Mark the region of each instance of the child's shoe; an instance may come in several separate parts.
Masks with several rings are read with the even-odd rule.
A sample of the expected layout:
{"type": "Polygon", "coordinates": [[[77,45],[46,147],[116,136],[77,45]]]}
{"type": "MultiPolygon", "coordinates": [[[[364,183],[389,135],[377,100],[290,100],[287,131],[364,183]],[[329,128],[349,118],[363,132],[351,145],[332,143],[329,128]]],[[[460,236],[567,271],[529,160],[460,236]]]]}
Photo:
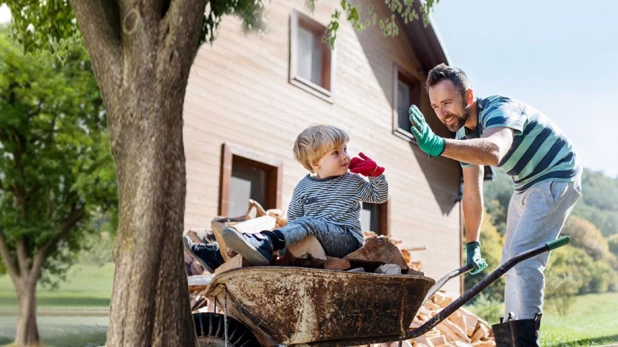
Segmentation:
{"type": "Polygon", "coordinates": [[[250,234],[248,233],[240,233],[233,227],[228,227],[223,230],[223,238],[227,246],[243,256],[247,261],[256,266],[263,265],[269,265],[273,252],[273,246],[271,240],[265,235],[261,233],[250,234]]]}
{"type": "Polygon", "coordinates": [[[210,273],[214,273],[214,270],[222,264],[225,263],[220,253],[219,245],[215,242],[203,243],[199,243],[193,242],[189,237],[185,236],[183,238],[184,247],[192,256],[204,269],[210,273]]]}

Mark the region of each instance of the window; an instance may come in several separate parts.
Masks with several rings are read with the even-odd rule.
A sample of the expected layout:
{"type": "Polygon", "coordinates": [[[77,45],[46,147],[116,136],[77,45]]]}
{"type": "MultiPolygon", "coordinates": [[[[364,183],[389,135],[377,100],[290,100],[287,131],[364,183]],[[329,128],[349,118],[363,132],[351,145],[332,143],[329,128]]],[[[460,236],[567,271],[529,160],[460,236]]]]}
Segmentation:
{"type": "Polygon", "coordinates": [[[381,204],[363,203],[360,215],[361,227],[362,231],[372,231],[380,235],[389,235],[388,226],[388,202],[381,204]]]}
{"type": "Polygon", "coordinates": [[[255,154],[237,147],[224,144],[222,148],[222,158],[220,192],[219,215],[233,217],[240,216],[246,213],[249,199],[257,200],[265,209],[274,208],[280,208],[282,173],[282,162],[262,155],[255,154]]]}
{"type": "Polygon", "coordinates": [[[415,141],[410,131],[410,125],[408,110],[411,105],[417,105],[417,107],[421,108],[422,89],[422,84],[420,80],[410,74],[403,71],[396,65],[394,67],[394,94],[393,117],[393,132],[398,135],[406,139],[415,141]]]}
{"type": "Polygon", "coordinates": [[[333,57],[331,49],[324,41],[326,27],[315,21],[309,17],[297,11],[293,11],[291,16],[290,33],[290,83],[299,87],[328,101],[332,101],[333,69],[333,57]]]}

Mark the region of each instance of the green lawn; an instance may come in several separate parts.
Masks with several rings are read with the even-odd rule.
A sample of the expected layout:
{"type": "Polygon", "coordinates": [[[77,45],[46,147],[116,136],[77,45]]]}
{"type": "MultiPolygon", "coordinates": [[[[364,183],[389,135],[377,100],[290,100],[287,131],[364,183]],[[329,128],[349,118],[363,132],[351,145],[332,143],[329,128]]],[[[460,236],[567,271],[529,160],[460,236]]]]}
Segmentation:
{"type": "MultiPolygon", "coordinates": [[[[109,263],[102,266],[81,264],[77,265],[70,269],[67,275],[67,281],[60,283],[58,290],[50,290],[39,286],[37,289],[38,306],[43,309],[56,308],[105,308],[109,306],[113,281],[113,264],[109,263]]],[[[0,313],[5,312],[12,312],[17,310],[17,304],[15,291],[12,283],[8,275],[0,276],[0,313]]]]}
{"type": "MultiPolygon", "coordinates": [[[[38,308],[37,320],[42,341],[45,346],[100,346],[105,344],[105,340],[108,322],[108,310],[113,282],[113,264],[106,264],[102,266],[81,264],[73,267],[67,275],[67,281],[61,283],[58,289],[53,291],[41,287],[37,288],[38,308]]],[[[17,301],[14,288],[9,277],[5,275],[0,278],[0,345],[10,343],[14,340],[17,310],[17,301]]]]}
{"type": "Polygon", "coordinates": [[[551,313],[544,314],[541,331],[541,340],[544,346],[594,346],[614,344],[618,344],[618,293],[606,293],[604,294],[595,294],[578,296],[575,303],[568,315],[562,317],[551,313]]]}

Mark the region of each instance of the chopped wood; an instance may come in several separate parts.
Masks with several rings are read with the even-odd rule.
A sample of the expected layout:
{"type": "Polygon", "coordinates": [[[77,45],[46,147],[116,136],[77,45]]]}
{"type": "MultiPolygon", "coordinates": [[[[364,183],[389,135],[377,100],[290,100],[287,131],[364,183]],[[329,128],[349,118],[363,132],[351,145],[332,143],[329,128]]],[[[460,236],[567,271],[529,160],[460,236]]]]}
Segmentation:
{"type": "Polygon", "coordinates": [[[352,263],[365,264],[374,264],[378,265],[385,264],[396,264],[400,266],[403,272],[407,272],[408,266],[405,262],[401,253],[398,248],[383,237],[372,237],[367,239],[366,238],[364,245],[356,251],[343,257],[352,263]]]}
{"type": "Polygon", "coordinates": [[[472,336],[473,335],[478,323],[479,319],[477,316],[467,310],[463,308],[460,308],[457,312],[463,316],[461,317],[464,317],[466,321],[466,332],[468,336],[472,336]]]}
{"type": "Polygon", "coordinates": [[[357,267],[359,268],[355,268],[347,270],[347,272],[352,272],[361,273],[365,272],[365,269],[361,267],[357,267]]]}
{"type": "Polygon", "coordinates": [[[257,233],[264,230],[271,230],[275,227],[276,223],[276,218],[268,215],[265,215],[260,217],[254,218],[234,225],[237,231],[243,233],[257,233]]]}
{"type": "Polygon", "coordinates": [[[292,265],[296,266],[313,267],[322,267],[327,260],[326,254],[320,243],[316,237],[311,235],[288,248],[285,255],[286,260],[292,265]]]}
{"type": "Polygon", "coordinates": [[[324,264],[324,268],[326,269],[335,270],[346,270],[350,268],[351,266],[349,261],[344,259],[333,257],[331,257],[327,256],[327,260],[324,264]]]}
{"type": "Polygon", "coordinates": [[[252,265],[239,254],[238,254],[232,258],[215,269],[215,275],[217,275],[223,272],[234,269],[244,267],[250,266],[252,265]]]}
{"type": "Polygon", "coordinates": [[[445,307],[447,306],[454,301],[453,299],[445,294],[445,292],[440,290],[441,291],[436,292],[431,298],[433,302],[441,307],[445,307]]]}
{"type": "Polygon", "coordinates": [[[419,346],[421,346],[434,347],[433,343],[432,343],[426,335],[425,335],[414,338],[413,341],[419,346]]]}
{"type": "Polygon", "coordinates": [[[373,272],[378,273],[382,273],[388,275],[401,275],[401,268],[399,265],[395,264],[385,264],[380,266],[373,272]]]}
{"type": "Polygon", "coordinates": [[[445,336],[441,335],[439,335],[437,336],[428,338],[427,340],[435,347],[447,345],[448,344],[446,339],[445,336]]]}
{"type": "Polygon", "coordinates": [[[468,343],[472,342],[471,341],[471,340],[463,329],[452,322],[453,321],[447,320],[442,321],[438,326],[439,330],[441,325],[442,326],[448,328],[455,336],[451,337],[455,341],[462,341],[468,343]]]}
{"type": "Polygon", "coordinates": [[[437,310],[442,308],[442,307],[436,304],[431,301],[428,301],[423,305],[427,308],[431,310],[437,310]]]}
{"type": "Polygon", "coordinates": [[[488,326],[482,322],[478,321],[474,332],[470,338],[474,342],[478,341],[482,339],[486,339],[489,335],[490,330],[488,326]]]}

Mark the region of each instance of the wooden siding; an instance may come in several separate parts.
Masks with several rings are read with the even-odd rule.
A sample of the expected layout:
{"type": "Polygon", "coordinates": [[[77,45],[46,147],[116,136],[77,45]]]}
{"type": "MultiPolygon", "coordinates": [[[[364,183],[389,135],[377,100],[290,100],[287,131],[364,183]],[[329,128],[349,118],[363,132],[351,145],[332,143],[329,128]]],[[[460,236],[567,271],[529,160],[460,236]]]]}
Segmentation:
{"type": "MultiPolygon", "coordinates": [[[[294,9],[306,13],[303,0],[278,1],[266,2],[269,32],[263,36],[253,33],[243,35],[238,19],[225,17],[213,46],[206,44],[200,50],[193,65],[184,106],[185,127],[184,138],[187,163],[187,198],[185,228],[208,227],[218,210],[221,155],[221,145],[225,143],[244,150],[269,156],[283,162],[282,197],[281,209],[286,209],[294,187],[307,172],[292,156],[292,145],[297,134],[312,123],[325,123],[343,127],[350,135],[349,151],[353,156],[362,151],[385,167],[390,187],[389,224],[390,234],[410,246],[427,246],[429,250],[413,253],[414,258],[423,260],[426,275],[437,278],[460,266],[461,249],[459,203],[455,202],[459,188],[460,169],[457,163],[441,158],[431,160],[412,143],[393,134],[394,64],[423,81],[413,42],[408,42],[403,34],[393,38],[385,38],[377,26],[357,34],[345,20],[341,24],[336,45],[332,103],[289,83],[289,31],[290,15],[294,9]]],[[[326,26],[337,2],[318,1],[312,17],[326,26]]],[[[440,134],[449,135],[430,108],[427,96],[423,94],[422,110],[440,134]]],[[[454,292],[460,291],[460,282],[454,279],[445,289],[454,292]]],[[[387,9],[376,7],[377,12],[386,13],[387,9]]]]}

